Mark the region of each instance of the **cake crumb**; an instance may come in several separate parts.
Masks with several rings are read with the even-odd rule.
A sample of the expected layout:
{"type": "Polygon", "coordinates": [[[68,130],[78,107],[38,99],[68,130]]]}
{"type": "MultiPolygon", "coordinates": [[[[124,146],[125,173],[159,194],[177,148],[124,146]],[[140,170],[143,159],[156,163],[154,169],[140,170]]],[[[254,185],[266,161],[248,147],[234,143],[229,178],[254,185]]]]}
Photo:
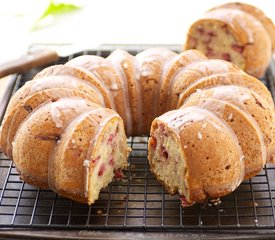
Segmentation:
{"type": "Polygon", "coordinates": [[[85,161],[84,159],[83,166],[84,167],[85,167],[89,168],[90,166],[90,161],[86,159],[85,161]]]}
{"type": "Polygon", "coordinates": [[[220,198],[216,198],[218,199],[212,199],[210,200],[211,204],[214,204],[212,205],[216,206],[221,204],[221,202],[220,198]]]}
{"type": "Polygon", "coordinates": [[[110,87],[110,90],[116,91],[114,90],[119,90],[117,83],[113,82],[110,87]]]}
{"type": "Polygon", "coordinates": [[[100,215],[102,215],[103,211],[99,209],[98,211],[97,209],[97,214],[100,215]]]}
{"type": "Polygon", "coordinates": [[[198,139],[201,140],[202,139],[202,135],[199,131],[198,133],[198,139]]]}
{"type": "Polygon", "coordinates": [[[196,89],[196,93],[197,92],[199,93],[203,91],[200,89],[196,89]]]}
{"type": "Polygon", "coordinates": [[[227,118],[228,120],[232,120],[233,116],[233,113],[230,113],[227,118]]]}
{"type": "Polygon", "coordinates": [[[184,145],[184,149],[187,149],[188,146],[186,145],[184,145]]]}
{"type": "Polygon", "coordinates": [[[124,64],[123,62],[123,66],[126,70],[128,67],[128,63],[126,61],[124,64]]]}

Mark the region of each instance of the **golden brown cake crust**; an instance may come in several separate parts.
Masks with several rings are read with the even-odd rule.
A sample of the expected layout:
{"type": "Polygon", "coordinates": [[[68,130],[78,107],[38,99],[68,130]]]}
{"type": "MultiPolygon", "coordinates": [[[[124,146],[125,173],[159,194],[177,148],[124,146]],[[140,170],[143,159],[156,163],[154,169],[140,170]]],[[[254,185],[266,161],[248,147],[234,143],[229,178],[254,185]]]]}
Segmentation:
{"type": "Polygon", "coordinates": [[[42,187],[48,186],[48,165],[49,157],[56,144],[60,139],[62,133],[66,128],[72,119],[76,117],[80,114],[92,108],[89,106],[99,106],[91,102],[89,102],[81,98],[71,97],[69,98],[62,98],[55,102],[50,102],[39,107],[25,119],[23,124],[21,124],[15,135],[13,143],[13,160],[18,170],[22,175],[23,180],[27,181],[23,176],[28,176],[28,179],[36,183],[35,185],[42,187]]]}
{"type": "MultiPolygon", "coordinates": [[[[261,171],[263,167],[266,162],[266,151],[263,134],[257,123],[251,115],[245,111],[240,109],[227,101],[217,100],[219,99],[202,99],[198,100],[190,99],[185,103],[183,108],[190,106],[195,106],[199,108],[206,109],[210,111],[225,121],[235,133],[244,154],[245,174],[244,178],[247,179],[257,174],[261,171]]],[[[203,134],[202,136],[203,140],[204,140],[203,134]]]]}
{"type": "Polygon", "coordinates": [[[182,148],[187,145],[185,150],[186,162],[188,168],[186,176],[187,187],[189,191],[189,202],[202,202],[209,197],[216,198],[223,196],[229,193],[239,185],[242,177],[243,171],[241,164],[239,153],[236,149],[235,142],[229,138],[228,134],[221,132],[211,125],[205,128],[201,128],[203,123],[198,123],[184,127],[180,134],[182,148]],[[206,136],[202,145],[201,141],[195,133],[200,132],[203,137],[206,136]],[[214,145],[218,145],[220,148],[213,148],[214,145]]]}
{"type": "MultiPolygon", "coordinates": [[[[202,202],[209,197],[216,198],[228,194],[240,184],[244,174],[244,167],[242,157],[242,152],[239,147],[239,143],[231,129],[220,119],[208,111],[194,107],[187,107],[182,109],[171,111],[154,120],[151,131],[151,137],[149,141],[149,162],[153,172],[155,171],[154,165],[157,164],[158,156],[153,162],[154,154],[154,147],[151,142],[153,135],[159,141],[162,134],[167,137],[180,139],[180,145],[186,167],[186,171],[182,173],[186,190],[185,196],[190,204],[197,202],[202,202]],[[155,135],[153,130],[159,128],[161,133],[155,135]],[[153,128],[156,124],[160,127],[153,128]],[[220,148],[214,148],[217,144],[220,148]]],[[[156,176],[165,183],[165,180],[159,175],[156,176]]],[[[175,192],[175,189],[168,189],[169,192],[175,192]]],[[[172,171],[169,175],[174,177],[175,175],[172,171]]],[[[170,161],[171,161],[177,156],[171,156],[170,161]]],[[[171,153],[168,151],[168,161],[171,153]]],[[[155,154],[159,153],[156,150],[155,154]]]]}
{"type": "Polygon", "coordinates": [[[61,140],[56,146],[49,164],[49,171],[51,172],[49,175],[49,182],[50,188],[60,194],[80,202],[88,202],[88,196],[85,195],[85,168],[83,164],[86,159],[92,160],[91,149],[95,147],[92,143],[101,141],[100,137],[94,140],[97,131],[101,131],[104,129],[100,124],[103,118],[113,122],[120,121],[122,120],[112,110],[100,108],[95,108],[81,115],[69,124],[68,130],[63,133],[61,140]]]}
{"type": "MultiPolygon", "coordinates": [[[[202,90],[193,94],[189,97],[187,101],[195,101],[193,100],[202,101],[205,99],[219,99],[225,101],[234,105],[250,114],[255,120],[259,126],[263,134],[264,139],[266,147],[267,155],[267,162],[274,162],[275,146],[275,113],[273,109],[260,95],[253,91],[244,87],[240,86],[232,85],[222,86],[213,87],[208,89],[202,90]]],[[[233,117],[233,114],[229,116],[229,117],[233,117]]]]}

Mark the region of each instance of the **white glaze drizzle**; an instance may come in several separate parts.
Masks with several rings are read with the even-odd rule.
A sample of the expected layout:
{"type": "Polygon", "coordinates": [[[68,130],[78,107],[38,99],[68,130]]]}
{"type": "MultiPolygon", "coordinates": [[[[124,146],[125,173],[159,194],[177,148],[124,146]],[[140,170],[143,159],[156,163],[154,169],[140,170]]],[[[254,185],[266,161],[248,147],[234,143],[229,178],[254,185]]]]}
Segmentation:
{"type": "Polygon", "coordinates": [[[138,130],[138,132],[142,132],[143,126],[144,121],[142,113],[143,111],[143,99],[141,82],[140,77],[143,73],[142,65],[142,61],[140,61],[139,57],[140,55],[138,54],[137,56],[133,58],[134,72],[134,77],[136,84],[136,89],[137,97],[136,102],[138,121],[140,121],[140,123],[136,126],[138,130]]]}
{"type": "Polygon", "coordinates": [[[156,53],[160,50],[157,49],[160,49],[162,53],[164,56],[165,61],[163,63],[161,68],[160,78],[159,78],[155,87],[155,90],[153,98],[154,100],[155,105],[153,109],[153,116],[157,116],[162,113],[160,108],[161,92],[162,87],[165,82],[164,83],[164,79],[166,79],[166,75],[169,74],[171,66],[179,57],[180,56],[171,51],[167,51],[167,49],[158,48],[155,49],[156,53]]]}
{"type": "Polygon", "coordinates": [[[31,82],[32,84],[29,94],[30,95],[43,90],[48,89],[60,87],[64,88],[68,88],[77,89],[78,86],[77,81],[78,79],[72,77],[62,76],[53,76],[51,77],[46,77],[39,79],[35,80],[31,82]]]}
{"type": "MultiPolygon", "coordinates": [[[[171,94],[169,106],[169,108],[174,108],[177,106],[171,106],[175,104],[173,104],[173,98],[179,94],[175,91],[175,86],[177,86],[181,83],[177,83],[177,81],[184,81],[181,76],[182,74],[185,76],[194,76],[192,77],[198,80],[192,80],[193,82],[189,83],[191,85],[187,86],[186,85],[186,89],[190,86],[192,86],[195,81],[196,83],[199,79],[203,78],[216,74],[229,72],[229,64],[226,62],[221,60],[211,59],[206,59],[208,60],[203,60],[199,61],[191,62],[182,68],[175,74],[171,80],[171,84],[170,85],[169,90],[171,94]]],[[[196,89],[196,91],[200,91],[202,89],[196,89]]]]}
{"type": "MultiPolygon", "coordinates": [[[[193,92],[192,95],[196,90],[198,88],[207,88],[219,86],[234,85],[234,84],[238,86],[239,81],[240,83],[244,82],[243,76],[245,76],[241,73],[230,73],[231,78],[227,76],[227,73],[223,74],[224,73],[217,73],[219,74],[214,74],[210,76],[205,76],[200,78],[189,85],[183,92],[179,94],[178,105],[183,104],[188,100],[188,95],[187,97],[186,93],[193,92]],[[212,84],[214,85],[208,84],[204,87],[204,81],[210,81],[210,83],[212,83],[214,79],[216,83],[217,82],[216,78],[218,78],[219,76],[219,80],[218,83],[212,84]]],[[[250,81],[250,77],[244,80],[246,81],[250,81]]],[[[252,82],[249,83],[252,84],[252,82]]]]}
{"type": "Polygon", "coordinates": [[[66,111],[70,111],[74,109],[75,111],[79,111],[79,109],[88,108],[90,108],[89,107],[85,99],[78,97],[72,97],[68,98],[62,98],[57,101],[52,103],[50,107],[50,113],[53,121],[54,121],[57,128],[62,128],[63,126],[63,121],[61,118],[62,114],[66,114],[66,111]]]}
{"type": "Polygon", "coordinates": [[[29,95],[31,95],[37,92],[44,90],[56,88],[66,88],[73,89],[77,90],[81,84],[82,86],[83,84],[83,88],[91,88],[92,91],[95,92],[96,96],[98,97],[100,101],[100,105],[105,108],[105,102],[103,97],[97,87],[90,83],[91,82],[81,80],[81,79],[68,76],[49,76],[51,77],[46,77],[32,81],[32,85],[30,90],[29,95]]]}
{"type": "Polygon", "coordinates": [[[124,52],[121,50],[117,50],[113,52],[106,60],[110,62],[116,70],[119,75],[121,79],[123,91],[123,95],[124,101],[123,101],[125,109],[126,123],[126,131],[128,135],[131,135],[132,133],[132,118],[130,110],[130,104],[128,88],[128,83],[124,72],[122,68],[121,63],[124,58],[124,52]]]}
{"type": "Polygon", "coordinates": [[[216,99],[238,103],[240,105],[244,105],[244,102],[251,99],[251,95],[245,90],[247,89],[237,86],[233,85],[230,85],[226,86],[219,86],[211,88],[212,92],[212,97],[216,99]]]}

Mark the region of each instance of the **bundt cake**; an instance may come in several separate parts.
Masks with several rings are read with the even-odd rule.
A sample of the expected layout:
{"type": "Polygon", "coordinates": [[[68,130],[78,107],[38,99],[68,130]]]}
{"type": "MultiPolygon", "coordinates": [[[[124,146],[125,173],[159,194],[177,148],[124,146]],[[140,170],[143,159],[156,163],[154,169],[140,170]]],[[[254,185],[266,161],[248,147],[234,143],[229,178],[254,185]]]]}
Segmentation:
{"type": "Polygon", "coordinates": [[[200,19],[193,23],[189,29],[187,38],[184,49],[197,49],[203,52],[208,57],[221,59],[232,62],[238,66],[247,73],[256,77],[262,77],[269,63],[272,52],[275,48],[275,27],[271,20],[260,10],[253,6],[243,3],[236,3],[228,3],[214,8],[207,12],[200,19]]]}
{"type": "Polygon", "coordinates": [[[222,60],[208,60],[200,51],[190,50],[177,54],[164,48],[152,48],[133,56],[122,50],[115,50],[107,59],[97,56],[80,56],[63,65],[57,65],[44,69],[17,91],[10,101],[1,128],[0,142],[2,151],[13,160],[22,180],[33,185],[52,189],[61,195],[85,203],[92,204],[98,197],[101,188],[110,183],[115,176],[121,176],[120,171],[126,167],[129,150],[126,141],[126,136],[149,134],[151,125],[151,136],[148,143],[148,159],[152,171],[171,193],[179,192],[185,206],[211,198],[217,198],[233,191],[245,179],[253,176],[260,171],[266,162],[275,162],[275,117],[273,101],[269,92],[260,81],[242,71],[236,66],[222,60]]]}

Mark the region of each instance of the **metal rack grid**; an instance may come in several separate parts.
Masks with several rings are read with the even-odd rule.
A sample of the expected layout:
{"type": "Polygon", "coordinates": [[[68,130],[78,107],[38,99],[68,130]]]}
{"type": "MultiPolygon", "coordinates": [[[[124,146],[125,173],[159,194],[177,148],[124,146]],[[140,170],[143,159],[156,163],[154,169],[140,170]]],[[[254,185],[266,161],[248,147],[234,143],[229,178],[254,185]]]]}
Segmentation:
{"type": "MultiPolygon", "coordinates": [[[[117,230],[170,231],[203,230],[210,230],[275,229],[275,216],[274,212],[275,198],[275,167],[270,165],[265,166],[261,173],[254,178],[244,181],[236,191],[221,199],[219,206],[210,202],[204,205],[200,204],[187,208],[181,208],[178,195],[170,196],[150,172],[147,160],[147,137],[130,137],[127,142],[133,150],[129,158],[129,167],[124,172],[124,179],[113,182],[101,192],[99,200],[90,207],[61,197],[49,190],[42,190],[24,183],[19,178],[13,163],[0,152],[0,228],[22,228],[27,229],[31,228],[56,229],[108,229],[117,230]]],[[[99,50],[81,52],[62,59],[56,63],[63,63],[72,58],[84,54],[94,54],[106,57],[116,46],[105,46],[99,50]]],[[[274,66],[270,66],[263,80],[274,96],[274,66]]],[[[23,75],[18,75],[13,93],[36,73],[42,69],[35,69],[23,75]]],[[[147,46],[119,46],[128,50],[134,55],[147,46]]],[[[177,51],[179,46],[170,46],[170,49],[177,51]]]]}

